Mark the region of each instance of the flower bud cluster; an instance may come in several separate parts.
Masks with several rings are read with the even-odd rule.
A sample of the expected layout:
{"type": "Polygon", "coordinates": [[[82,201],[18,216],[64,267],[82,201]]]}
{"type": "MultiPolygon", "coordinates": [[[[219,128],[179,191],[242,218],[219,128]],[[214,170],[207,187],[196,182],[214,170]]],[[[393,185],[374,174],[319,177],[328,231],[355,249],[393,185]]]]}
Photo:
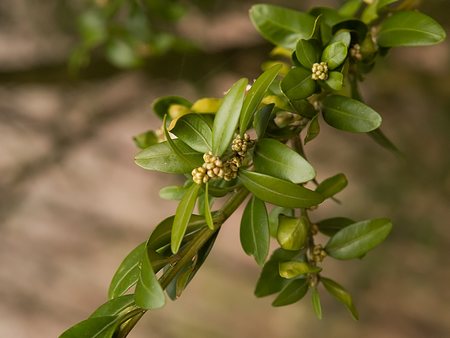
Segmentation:
{"type": "Polygon", "coordinates": [[[359,44],[354,44],[350,49],[350,54],[352,58],[358,61],[361,61],[363,57],[361,52],[361,48],[359,44]]]}
{"type": "Polygon", "coordinates": [[[326,251],[323,249],[322,245],[318,244],[314,246],[312,250],[312,258],[316,264],[322,262],[327,255],[326,251]]]}
{"type": "Polygon", "coordinates": [[[328,77],[328,66],[326,62],[322,62],[320,63],[314,63],[312,67],[312,79],[315,80],[326,80],[328,77]]]}
{"type": "Polygon", "coordinates": [[[235,139],[232,142],[231,147],[234,152],[237,153],[238,156],[243,157],[245,156],[249,147],[252,143],[248,134],[246,132],[243,137],[242,139],[240,135],[237,135],[235,139]]]}

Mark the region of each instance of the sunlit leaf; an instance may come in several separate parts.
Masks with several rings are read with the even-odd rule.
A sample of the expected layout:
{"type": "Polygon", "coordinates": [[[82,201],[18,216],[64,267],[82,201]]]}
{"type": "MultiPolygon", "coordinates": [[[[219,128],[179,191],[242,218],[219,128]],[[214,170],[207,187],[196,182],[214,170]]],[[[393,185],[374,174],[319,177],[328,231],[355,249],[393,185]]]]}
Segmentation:
{"type": "Polygon", "coordinates": [[[306,243],[308,236],[308,231],[309,225],[307,220],[303,217],[296,218],[280,215],[277,233],[277,238],[278,242],[283,249],[288,250],[298,250],[304,247],[306,243]]]}
{"type": "Polygon", "coordinates": [[[190,147],[198,152],[205,153],[211,150],[212,138],[212,120],[210,115],[202,114],[186,114],[176,121],[177,122],[174,128],[169,131],[175,135],[190,147]]]}
{"type": "Polygon", "coordinates": [[[336,282],[330,279],[321,276],[320,280],[323,285],[327,291],[339,301],[345,305],[352,315],[355,320],[359,320],[359,316],[356,308],[353,302],[351,295],[340,285],[336,282]]]}
{"type": "Polygon", "coordinates": [[[287,279],[291,279],[305,274],[321,272],[319,271],[323,270],[319,267],[311,265],[305,262],[295,261],[289,261],[287,262],[281,262],[279,265],[279,272],[280,276],[287,279]]]}
{"type": "Polygon", "coordinates": [[[341,173],[328,178],[323,181],[317,186],[316,191],[320,193],[323,197],[328,198],[333,196],[344,189],[347,185],[348,183],[347,179],[345,175],[341,173]]]}

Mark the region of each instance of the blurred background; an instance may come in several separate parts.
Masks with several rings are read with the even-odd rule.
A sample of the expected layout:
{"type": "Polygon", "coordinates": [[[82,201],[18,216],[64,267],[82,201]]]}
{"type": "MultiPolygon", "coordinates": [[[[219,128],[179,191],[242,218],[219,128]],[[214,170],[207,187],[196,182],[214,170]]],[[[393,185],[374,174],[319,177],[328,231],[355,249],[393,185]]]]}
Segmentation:
{"type": "MultiPolygon", "coordinates": [[[[205,96],[220,96],[239,77],[256,78],[271,46],[257,35],[246,14],[253,1],[155,1],[160,7],[151,8],[154,17],[150,23],[139,16],[124,29],[118,23],[124,20],[120,13],[109,31],[104,30],[92,4],[82,0],[36,1],[30,0],[1,0],[0,7],[0,334],[4,338],[56,337],[67,328],[87,316],[106,299],[109,282],[118,265],[128,252],[147,237],[156,224],[175,210],[176,203],[159,199],[158,192],[162,186],[178,183],[173,176],[144,171],[132,163],[136,150],[131,136],[160,125],[151,110],[151,100],[164,95],[180,95],[192,100],[205,96]]],[[[364,97],[384,118],[383,129],[406,154],[406,160],[399,160],[365,136],[335,131],[323,124],[320,137],[305,148],[320,180],[339,172],[345,172],[351,184],[340,196],[341,206],[330,201],[313,214],[314,219],[337,215],[360,219],[384,216],[394,219],[394,231],[387,241],[362,261],[340,262],[327,259],[324,270],[351,291],[360,312],[360,322],[354,322],[342,306],[323,294],[324,320],[314,318],[309,297],[297,304],[283,308],[271,308],[271,298],[256,299],[252,292],[260,271],[254,261],[243,253],[239,243],[239,215],[226,223],[207,262],[179,300],[144,316],[130,337],[178,338],[195,337],[327,337],[439,338],[450,336],[449,204],[450,198],[450,50],[448,41],[438,46],[395,50],[379,64],[363,86],[364,97]]],[[[421,9],[438,20],[449,32],[450,21],[445,0],[423,1],[421,9]]],[[[304,1],[267,1],[305,10],[311,5],[333,6],[341,1],[304,1]]],[[[95,8],[107,6],[108,0],[99,1],[95,8]]]]}

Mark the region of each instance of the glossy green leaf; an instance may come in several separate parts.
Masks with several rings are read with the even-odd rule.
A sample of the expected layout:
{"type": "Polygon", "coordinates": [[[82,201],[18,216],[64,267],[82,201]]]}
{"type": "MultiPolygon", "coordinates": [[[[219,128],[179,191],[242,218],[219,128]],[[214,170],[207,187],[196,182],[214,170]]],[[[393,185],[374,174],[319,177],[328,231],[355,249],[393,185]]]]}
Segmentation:
{"type": "Polygon", "coordinates": [[[432,18],[418,11],[403,11],[395,13],[391,16],[385,19],[380,28],[377,38],[378,44],[383,47],[416,46],[423,46],[436,44],[442,42],[446,37],[445,30],[432,18]]]}
{"type": "Polygon", "coordinates": [[[175,104],[183,106],[189,108],[193,105],[192,104],[191,102],[182,97],[176,96],[164,96],[166,97],[161,97],[156,99],[152,104],[153,109],[156,114],[162,119],[165,115],[169,113],[169,108],[170,106],[175,104]]]}
{"type": "Polygon", "coordinates": [[[125,295],[112,299],[107,302],[103,304],[91,314],[90,318],[97,317],[110,316],[114,316],[119,315],[130,310],[130,309],[134,304],[134,294],[125,295]]]}
{"type": "Polygon", "coordinates": [[[293,259],[297,253],[292,251],[288,251],[281,249],[276,249],[273,253],[269,259],[265,264],[263,268],[260,276],[257,282],[256,287],[254,292],[256,297],[264,297],[270,295],[279,291],[288,283],[288,279],[282,278],[279,274],[279,262],[293,259]]]}
{"type": "Polygon", "coordinates": [[[333,36],[331,40],[330,39],[330,44],[337,42],[341,42],[345,44],[347,48],[349,48],[351,41],[351,35],[348,31],[344,30],[340,30],[342,31],[339,31],[335,34],[333,36]]]}
{"type": "MultiPolygon", "coordinates": [[[[193,168],[190,164],[180,160],[178,156],[173,151],[167,142],[164,142],[155,144],[140,152],[135,157],[135,163],[144,169],[163,172],[180,174],[185,173],[190,173],[193,168]]],[[[202,165],[203,161],[202,155],[191,148],[180,140],[176,139],[173,141],[177,148],[183,153],[185,157],[189,158],[189,162],[192,162],[199,166],[202,165]]]]}
{"type": "Polygon", "coordinates": [[[267,211],[264,202],[253,196],[247,204],[242,216],[240,227],[240,241],[245,254],[254,256],[255,260],[259,265],[263,265],[269,252],[270,237],[267,211]]]}
{"type": "Polygon", "coordinates": [[[243,103],[245,91],[248,81],[247,79],[243,78],[236,82],[231,88],[225,96],[223,101],[218,111],[214,120],[212,136],[212,151],[214,155],[220,156],[227,150],[235,132],[239,119],[241,110],[243,103]]]}
{"type": "Polygon", "coordinates": [[[348,49],[345,43],[341,41],[337,41],[339,42],[334,42],[327,46],[324,50],[321,57],[321,61],[326,62],[329,70],[333,70],[342,64],[346,58],[348,49]]]}
{"type": "Polygon", "coordinates": [[[311,297],[313,309],[318,319],[321,320],[322,318],[322,309],[320,300],[320,296],[318,291],[316,287],[313,287],[311,291],[311,297]]]}
{"type": "Polygon", "coordinates": [[[359,320],[359,316],[356,308],[353,303],[351,295],[340,285],[336,282],[330,279],[321,276],[320,280],[324,286],[327,291],[339,301],[345,305],[352,315],[355,320],[359,320]]]}
{"type": "Polygon", "coordinates": [[[345,260],[349,259],[358,258],[362,256],[384,241],[392,229],[392,225],[389,219],[382,218],[357,222],[342,229],[332,236],[326,245],[325,249],[329,256],[339,259],[345,260]]]}
{"type": "Polygon", "coordinates": [[[348,182],[346,176],[343,174],[338,174],[336,175],[328,178],[323,181],[317,186],[316,191],[320,193],[323,197],[328,198],[333,196],[344,189],[347,186],[348,182]]]}
{"type": "Polygon", "coordinates": [[[296,112],[300,115],[309,119],[310,119],[314,118],[317,114],[317,112],[312,104],[308,101],[304,99],[300,99],[302,100],[291,100],[290,102],[295,111],[296,112]]]}
{"type": "Polygon", "coordinates": [[[268,105],[263,107],[258,111],[256,112],[253,124],[254,124],[254,128],[256,132],[258,139],[264,136],[265,133],[270,120],[271,120],[274,104],[270,104],[268,105]]]}
{"type": "Polygon", "coordinates": [[[325,121],[330,125],[338,129],[351,132],[368,132],[374,130],[380,126],[382,121],[381,117],[378,113],[368,106],[361,102],[344,96],[336,95],[328,95],[323,102],[323,116],[325,121]]]}
{"type": "Polygon", "coordinates": [[[307,220],[303,217],[297,218],[280,215],[277,233],[277,240],[281,247],[286,250],[299,250],[304,247],[308,238],[308,233],[309,225],[307,220]]]}
{"type": "Polygon", "coordinates": [[[201,153],[206,153],[212,149],[212,120],[209,115],[203,114],[186,114],[177,120],[175,127],[169,131],[175,135],[190,147],[195,150],[201,153]]]}
{"type": "Polygon", "coordinates": [[[73,326],[60,335],[59,338],[112,338],[115,330],[118,324],[118,316],[105,316],[101,317],[90,318],[79,323],[73,326]]]}
{"type": "Polygon", "coordinates": [[[332,71],[328,73],[328,78],[324,81],[323,82],[326,88],[333,91],[340,91],[343,87],[344,81],[344,77],[342,73],[336,71],[332,71]]]}
{"type": "Polygon", "coordinates": [[[253,24],[258,31],[264,38],[273,43],[290,49],[294,49],[296,44],[299,39],[305,39],[310,37],[314,28],[314,17],[308,14],[285,8],[277,6],[264,4],[259,4],[251,7],[250,12],[250,17],[253,24]]]}
{"type": "Polygon", "coordinates": [[[154,144],[158,143],[158,138],[155,133],[154,131],[149,131],[139,134],[132,138],[136,146],[141,149],[145,149],[154,144]]]}
{"type": "Polygon", "coordinates": [[[342,30],[347,30],[356,35],[357,41],[363,41],[366,37],[369,29],[367,25],[362,21],[357,19],[347,19],[335,25],[334,25],[332,30],[334,34],[342,30]]]}
{"type": "Polygon", "coordinates": [[[180,186],[167,186],[160,189],[159,194],[160,198],[167,200],[181,200],[186,190],[186,187],[180,186]]]}
{"type": "Polygon", "coordinates": [[[316,83],[311,77],[312,74],[310,69],[306,69],[302,67],[295,67],[290,70],[281,83],[281,88],[283,92],[288,98],[291,101],[299,100],[304,99],[308,97],[314,93],[316,89],[316,83]]]}
{"type": "Polygon", "coordinates": [[[208,181],[205,185],[205,191],[204,195],[205,197],[204,210],[204,214],[206,223],[211,230],[214,230],[214,224],[213,219],[211,213],[209,197],[209,186],[208,181]]]}
{"type": "Polygon", "coordinates": [[[272,305],[277,307],[292,304],[300,300],[304,297],[307,292],[309,285],[308,281],[305,277],[300,279],[296,279],[289,282],[283,289],[273,302],[272,305]]]}
{"type": "Polygon", "coordinates": [[[339,8],[338,13],[344,17],[353,17],[357,13],[360,8],[362,4],[362,0],[348,0],[339,8]]]}
{"type": "Polygon", "coordinates": [[[111,299],[116,298],[122,295],[131,287],[136,284],[139,277],[140,271],[140,264],[141,258],[145,250],[145,242],[144,242],[131,251],[125,258],[115,273],[110,284],[108,292],[108,298],[111,299]]]}
{"type": "Polygon", "coordinates": [[[311,141],[319,135],[320,131],[320,126],[318,118],[318,115],[316,115],[316,116],[312,118],[310,122],[307,130],[307,134],[305,138],[304,143],[306,144],[311,141]]]}
{"type": "Polygon", "coordinates": [[[308,69],[312,68],[313,64],[319,62],[321,54],[321,50],[319,41],[314,39],[306,40],[301,38],[296,45],[296,56],[301,65],[308,69]]]}
{"type": "Polygon", "coordinates": [[[279,215],[284,214],[282,215],[293,217],[294,215],[294,211],[293,209],[276,206],[270,211],[269,216],[269,225],[270,235],[276,239],[279,221],[279,215]]]}
{"type": "Polygon", "coordinates": [[[267,70],[257,78],[246,95],[243,103],[242,110],[240,117],[239,129],[241,137],[249,127],[252,119],[256,111],[268,89],[271,84],[275,79],[279,73],[282,67],[280,63],[277,65],[273,66],[267,70]]]}
{"type": "Polygon", "coordinates": [[[296,183],[303,183],[312,180],[315,176],[315,170],[303,157],[286,145],[274,139],[265,138],[258,141],[255,148],[253,159],[256,171],[296,183]]]}
{"type": "Polygon", "coordinates": [[[152,267],[152,264],[149,256],[147,250],[145,250],[141,258],[141,265],[139,279],[137,283],[134,296],[136,305],[144,309],[155,309],[163,307],[165,304],[165,297],[164,292],[156,277],[155,272],[152,267]]]}
{"type": "Polygon", "coordinates": [[[173,223],[171,239],[171,249],[174,254],[178,252],[179,249],[184,236],[191,217],[192,213],[194,209],[197,198],[201,185],[197,184],[192,184],[186,192],[179,204],[176,211],[175,217],[173,223]]]}
{"type": "Polygon", "coordinates": [[[330,218],[322,220],[316,223],[318,227],[320,232],[328,236],[332,236],[338,232],[340,230],[351,224],[355,223],[354,221],[348,218],[342,217],[333,217],[335,218],[330,218]]]}
{"type": "Polygon", "coordinates": [[[291,279],[297,277],[301,275],[320,272],[322,269],[319,267],[311,265],[305,262],[295,261],[289,261],[287,262],[281,262],[279,265],[279,272],[280,276],[287,279],[291,279]]]}
{"type": "Polygon", "coordinates": [[[287,181],[263,174],[240,169],[239,174],[239,178],[246,188],[252,192],[255,196],[264,201],[280,206],[290,208],[307,208],[319,204],[323,201],[323,197],[318,193],[288,181],[287,181]]]}

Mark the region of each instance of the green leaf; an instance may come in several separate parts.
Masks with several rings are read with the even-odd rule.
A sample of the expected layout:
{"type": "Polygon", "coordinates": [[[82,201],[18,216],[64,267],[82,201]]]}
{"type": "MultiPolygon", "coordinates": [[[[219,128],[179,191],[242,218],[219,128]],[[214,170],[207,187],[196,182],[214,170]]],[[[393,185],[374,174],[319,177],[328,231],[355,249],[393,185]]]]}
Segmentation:
{"type": "MultiPolygon", "coordinates": [[[[138,153],[135,158],[135,163],[144,169],[163,172],[180,174],[185,173],[190,173],[193,167],[189,164],[183,161],[180,161],[179,157],[175,154],[167,142],[163,142],[161,143],[155,144],[138,153]]],[[[185,157],[189,158],[189,163],[192,162],[196,164],[196,166],[200,166],[203,162],[202,154],[198,153],[180,140],[176,139],[173,142],[179,150],[183,153],[185,157]]]]}
{"type": "Polygon", "coordinates": [[[313,94],[316,90],[316,82],[312,79],[311,75],[312,75],[311,71],[301,67],[293,67],[287,74],[281,83],[281,88],[283,92],[288,98],[291,101],[299,100],[304,99],[308,97],[313,94]]]}
{"type": "Polygon", "coordinates": [[[294,211],[293,209],[276,206],[270,211],[269,216],[269,225],[270,235],[275,238],[276,238],[278,229],[279,221],[279,215],[281,214],[292,217],[294,216],[294,211]]]}
{"type": "Polygon", "coordinates": [[[164,292],[156,277],[155,272],[152,267],[152,264],[147,250],[145,250],[142,255],[141,262],[141,267],[140,272],[139,279],[136,285],[135,294],[134,296],[136,305],[144,309],[155,309],[163,307],[165,304],[165,297],[164,292]]]}
{"type": "Polygon", "coordinates": [[[330,177],[323,181],[317,186],[316,191],[320,193],[323,197],[328,198],[333,196],[344,189],[347,186],[348,182],[346,176],[343,174],[337,174],[337,175],[330,177]]]}
{"type": "Polygon", "coordinates": [[[136,146],[141,149],[144,149],[148,147],[157,143],[158,143],[158,138],[155,133],[154,131],[148,131],[137,135],[133,137],[133,140],[136,146]]]}
{"type": "Polygon", "coordinates": [[[320,300],[320,296],[318,291],[316,287],[314,287],[311,292],[312,301],[313,309],[318,319],[321,320],[322,318],[322,309],[320,300]]]}
{"type": "Polygon", "coordinates": [[[306,144],[311,141],[319,135],[320,131],[320,126],[318,118],[318,115],[316,115],[316,116],[312,118],[310,122],[307,130],[307,134],[305,138],[304,143],[306,144]]]}
{"type": "Polygon", "coordinates": [[[115,298],[110,300],[102,305],[91,314],[90,318],[108,316],[115,316],[125,312],[134,305],[134,294],[129,294],[131,295],[126,295],[115,298]]]}
{"type": "Polygon", "coordinates": [[[240,115],[240,121],[239,128],[241,137],[249,127],[251,120],[262,100],[272,82],[273,82],[279,73],[282,67],[280,63],[267,70],[257,78],[253,84],[245,97],[242,108],[242,111],[240,115]]]}
{"type": "Polygon", "coordinates": [[[294,261],[289,261],[287,262],[281,262],[279,265],[279,272],[280,276],[287,279],[291,279],[297,277],[301,275],[320,272],[322,269],[316,266],[312,266],[306,262],[294,261]]]}
{"type": "Polygon", "coordinates": [[[186,189],[186,187],[180,186],[167,186],[160,189],[159,194],[160,198],[167,200],[181,200],[185,193],[186,189]]]}
{"type": "Polygon", "coordinates": [[[212,149],[212,129],[210,116],[205,114],[192,114],[194,113],[184,115],[178,119],[174,128],[170,131],[190,147],[195,150],[201,153],[206,153],[212,149]]]}
{"type": "Polygon", "coordinates": [[[339,31],[343,30],[347,30],[353,33],[354,33],[356,40],[361,42],[362,40],[363,42],[366,37],[368,32],[368,27],[363,21],[356,19],[349,19],[341,22],[333,26],[333,33],[337,33],[339,31]]]}
{"type": "Polygon", "coordinates": [[[334,91],[340,91],[343,87],[344,81],[344,77],[342,73],[340,72],[335,71],[331,71],[330,73],[329,71],[328,78],[324,81],[319,81],[322,83],[327,87],[327,89],[334,91]]]}
{"type": "Polygon", "coordinates": [[[297,218],[280,215],[277,233],[277,240],[281,247],[286,250],[299,250],[305,246],[308,236],[308,232],[309,224],[307,220],[303,217],[297,218]]]}
{"type": "Polygon", "coordinates": [[[296,45],[296,56],[301,65],[308,69],[312,68],[313,64],[319,62],[321,54],[321,50],[319,41],[314,39],[306,40],[301,38],[296,45]]]}
{"type": "Polygon", "coordinates": [[[116,298],[122,295],[131,287],[136,284],[139,277],[140,267],[139,267],[141,258],[145,250],[145,242],[144,242],[131,251],[126,257],[120,265],[113,277],[109,287],[108,294],[108,298],[111,299],[116,298]]]}
{"type": "Polygon", "coordinates": [[[164,96],[166,97],[161,97],[156,99],[152,104],[153,109],[157,116],[158,116],[162,119],[165,115],[169,113],[169,109],[171,105],[180,105],[189,108],[193,105],[192,104],[191,102],[182,97],[176,96],[164,96]]]}
{"type": "Polygon", "coordinates": [[[321,15],[321,20],[329,26],[333,26],[346,18],[341,15],[340,15],[338,11],[332,8],[326,7],[314,7],[310,12],[312,15],[317,16],[321,15]]]}
{"type": "Polygon", "coordinates": [[[258,141],[255,150],[253,159],[256,171],[296,183],[303,183],[312,180],[316,174],[314,169],[303,157],[286,145],[274,139],[265,138],[258,141]]]}
{"type": "Polygon", "coordinates": [[[258,139],[264,136],[266,130],[270,120],[272,116],[272,112],[275,105],[274,104],[270,104],[268,105],[263,107],[258,111],[256,112],[253,124],[254,124],[254,128],[258,139]]]}
{"type": "Polygon", "coordinates": [[[253,196],[249,201],[243,213],[240,228],[240,239],[243,250],[248,255],[253,255],[258,265],[263,265],[269,252],[270,236],[267,211],[264,202],[253,196]]]}
{"type": "Polygon", "coordinates": [[[201,185],[197,184],[192,184],[186,192],[179,204],[176,211],[175,217],[173,223],[171,239],[171,249],[174,254],[178,252],[185,233],[194,208],[201,185]]]}
{"type": "Polygon", "coordinates": [[[135,49],[133,45],[127,41],[120,39],[114,38],[107,44],[106,51],[106,56],[109,61],[114,65],[121,68],[133,68],[138,66],[142,64],[142,60],[135,49]]]}
{"type": "Polygon", "coordinates": [[[70,328],[60,335],[59,338],[112,338],[118,323],[118,316],[105,316],[101,317],[90,318],[86,320],[80,322],[70,328]]]}
{"type": "Polygon", "coordinates": [[[243,78],[236,82],[231,88],[225,96],[223,101],[215,117],[212,134],[212,151],[214,155],[220,156],[227,150],[235,132],[239,119],[241,110],[243,103],[245,91],[248,81],[247,79],[243,78]]]}
{"type": "Polygon", "coordinates": [[[307,291],[309,286],[308,280],[304,278],[296,279],[289,282],[283,289],[273,302],[272,305],[277,307],[292,304],[298,301],[304,297],[307,291]]]}
{"type": "Polygon", "coordinates": [[[378,113],[368,106],[359,101],[344,96],[336,95],[328,95],[323,102],[323,117],[326,122],[333,127],[342,130],[352,132],[368,132],[377,129],[381,124],[382,118],[378,113]]]}
{"type": "Polygon", "coordinates": [[[345,305],[352,315],[355,320],[359,320],[359,316],[355,306],[354,306],[352,298],[350,294],[340,285],[336,282],[330,279],[321,276],[320,280],[324,286],[327,291],[339,301],[345,305]]]}
{"type": "Polygon", "coordinates": [[[211,230],[214,230],[214,224],[211,213],[210,207],[209,196],[208,197],[209,186],[208,181],[205,185],[205,195],[204,193],[205,199],[204,208],[204,212],[206,223],[211,230]]]}
{"type": "Polygon", "coordinates": [[[361,257],[384,241],[392,229],[392,225],[389,219],[382,218],[358,222],[348,226],[340,230],[334,235],[330,239],[326,245],[325,249],[329,256],[338,259],[346,260],[361,257]]]}
{"type": "Polygon", "coordinates": [[[399,0],[378,0],[377,8],[379,12],[380,11],[383,9],[387,6],[398,1],[399,0]]]}
{"type": "MultiPolygon", "coordinates": [[[[153,231],[148,241],[147,246],[150,250],[156,251],[170,244],[172,230],[173,224],[175,217],[171,216],[159,223],[153,231]]],[[[186,231],[185,238],[195,233],[206,225],[204,217],[193,214],[190,219],[186,231]]]]}
{"type": "Polygon", "coordinates": [[[83,43],[90,47],[95,46],[103,42],[107,39],[108,35],[107,28],[107,21],[105,15],[99,10],[90,9],[81,14],[79,18],[77,26],[81,35],[83,39],[83,43]]]}
{"type": "Polygon", "coordinates": [[[313,31],[315,21],[314,17],[308,14],[277,6],[262,4],[251,6],[250,13],[250,17],[253,24],[260,34],[266,39],[276,45],[279,45],[289,49],[294,49],[296,44],[299,39],[305,39],[310,37],[313,31]]]}
{"type": "Polygon", "coordinates": [[[330,39],[330,44],[337,42],[341,42],[345,44],[347,48],[349,48],[351,41],[351,35],[348,31],[344,30],[340,30],[342,31],[339,31],[335,34],[333,36],[331,40],[330,39]]]}
{"type": "Polygon", "coordinates": [[[345,43],[341,41],[337,41],[339,42],[334,42],[327,46],[324,50],[321,57],[321,61],[326,62],[329,70],[333,70],[339,66],[343,63],[347,56],[347,47],[345,43]]]}
{"type": "Polygon", "coordinates": [[[309,101],[303,99],[301,100],[293,100],[290,102],[295,111],[300,115],[309,119],[311,119],[318,115],[314,107],[309,101]]]}
{"type": "Polygon", "coordinates": [[[369,136],[377,143],[384,148],[392,152],[396,155],[398,156],[402,156],[403,154],[402,153],[392,141],[384,134],[380,128],[378,128],[368,133],[369,136]]]}
{"type": "Polygon", "coordinates": [[[335,217],[333,218],[325,219],[316,223],[318,227],[320,232],[328,236],[332,236],[338,232],[340,230],[351,224],[355,223],[356,222],[348,218],[342,217],[335,217]]]}
{"type": "Polygon", "coordinates": [[[290,208],[307,208],[319,204],[323,201],[323,197],[318,193],[288,181],[283,180],[267,175],[240,169],[238,177],[247,189],[251,191],[255,196],[264,201],[280,206],[290,208]]]}
{"type": "Polygon", "coordinates": [[[344,17],[352,17],[356,15],[362,4],[362,0],[348,0],[339,8],[338,13],[344,17]]]}
{"type": "Polygon", "coordinates": [[[292,251],[287,251],[282,249],[278,249],[273,252],[270,258],[265,264],[263,268],[260,276],[257,282],[256,287],[254,292],[256,297],[264,297],[270,295],[279,291],[288,283],[288,279],[282,278],[279,274],[279,262],[293,259],[297,253],[292,251]]]}
{"type": "Polygon", "coordinates": [[[404,11],[395,13],[384,21],[381,26],[377,38],[378,44],[383,47],[416,46],[423,46],[436,44],[442,42],[446,37],[446,33],[439,23],[430,17],[418,11],[404,11]]]}

